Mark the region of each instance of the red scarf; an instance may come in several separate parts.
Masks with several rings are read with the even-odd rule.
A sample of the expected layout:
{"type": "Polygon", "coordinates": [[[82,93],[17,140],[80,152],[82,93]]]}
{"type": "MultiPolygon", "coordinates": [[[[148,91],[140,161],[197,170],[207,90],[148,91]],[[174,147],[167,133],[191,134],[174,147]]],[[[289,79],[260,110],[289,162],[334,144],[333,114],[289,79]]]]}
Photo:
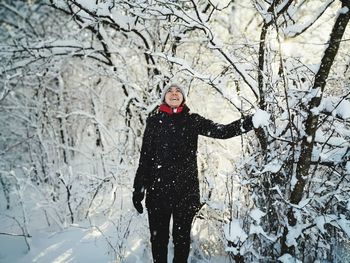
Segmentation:
{"type": "Polygon", "coordinates": [[[170,115],[175,114],[177,114],[183,111],[184,105],[183,103],[181,106],[180,106],[176,108],[172,108],[166,104],[164,103],[160,105],[159,110],[162,112],[164,112],[170,115]]]}

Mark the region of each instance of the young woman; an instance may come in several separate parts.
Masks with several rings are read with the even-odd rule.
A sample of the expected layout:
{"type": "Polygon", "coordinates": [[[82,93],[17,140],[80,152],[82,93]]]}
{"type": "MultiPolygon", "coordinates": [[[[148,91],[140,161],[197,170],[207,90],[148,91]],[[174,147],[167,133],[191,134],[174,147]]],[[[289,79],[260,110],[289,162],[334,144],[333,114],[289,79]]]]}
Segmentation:
{"type": "Polygon", "coordinates": [[[167,250],[169,238],[169,227],[171,215],[173,219],[173,223],[174,263],[187,263],[190,247],[190,232],[193,219],[200,208],[200,196],[197,163],[197,156],[198,136],[201,135],[216,138],[224,139],[233,137],[249,131],[253,128],[251,116],[233,122],[227,125],[218,124],[190,111],[186,104],[186,96],[181,86],[173,84],[164,89],[161,98],[161,104],[157,113],[147,119],[146,127],[144,133],[139,164],[134,181],[133,204],[139,213],[143,213],[142,201],[146,191],[146,205],[148,213],[153,259],[155,263],[167,263],[167,250]]]}

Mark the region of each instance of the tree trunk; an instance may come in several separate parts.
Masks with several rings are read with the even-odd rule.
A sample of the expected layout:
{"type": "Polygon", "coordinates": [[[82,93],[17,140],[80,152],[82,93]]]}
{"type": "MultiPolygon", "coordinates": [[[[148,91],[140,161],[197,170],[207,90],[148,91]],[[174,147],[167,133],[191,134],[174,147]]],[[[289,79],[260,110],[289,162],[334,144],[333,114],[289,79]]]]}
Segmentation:
{"type": "MultiPolygon", "coordinates": [[[[324,55],[321,61],[320,67],[315,77],[314,84],[311,91],[315,96],[310,101],[308,105],[308,115],[305,124],[305,135],[302,141],[301,152],[298,163],[297,162],[296,177],[297,181],[291,193],[290,200],[291,204],[297,204],[302,200],[303,196],[304,188],[308,180],[308,175],[311,164],[312,155],[319,116],[312,111],[319,106],[321,101],[327,78],[340,45],[344,33],[350,17],[350,11],[345,9],[350,7],[349,2],[343,2],[342,9],[333,27],[330,37],[329,43],[324,53],[324,55]]],[[[289,208],[288,215],[288,222],[290,226],[294,226],[297,222],[293,212],[293,208],[289,208]]],[[[291,252],[291,251],[286,244],[282,244],[282,254],[291,252]]],[[[285,229],[282,240],[284,242],[288,233],[288,229],[285,229]]]]}

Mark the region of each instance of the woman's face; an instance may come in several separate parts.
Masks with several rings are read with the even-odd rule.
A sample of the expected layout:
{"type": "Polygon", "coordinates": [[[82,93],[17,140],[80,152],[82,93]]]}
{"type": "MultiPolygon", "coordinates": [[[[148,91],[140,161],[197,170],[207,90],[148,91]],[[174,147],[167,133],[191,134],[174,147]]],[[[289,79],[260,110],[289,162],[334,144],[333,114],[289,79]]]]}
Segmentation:
{"type": "Polygon", "coordinates": [[[180,89],[176,87],[170,87],[166,93],[165,96],[165,101],[170,107],[175,108],[179,107],[182,104],[183,100],[183,96],[180,89]]]}

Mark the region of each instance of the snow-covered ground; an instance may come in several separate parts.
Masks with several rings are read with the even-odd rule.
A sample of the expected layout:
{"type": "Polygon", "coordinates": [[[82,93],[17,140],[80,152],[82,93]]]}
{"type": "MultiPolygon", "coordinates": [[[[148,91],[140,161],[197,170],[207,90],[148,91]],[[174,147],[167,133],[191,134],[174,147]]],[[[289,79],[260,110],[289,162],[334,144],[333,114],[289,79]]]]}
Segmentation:
{"type": "MultiPolygon", "coordinates": [[[[151,250],[149,241],[149,236],[144,234],[147,227],[147,218],[144,213],[143,215],[135,215],[130,225],[130,233],[126,240],[121,240],[116,234],[114,222],[105,222],[98,226],[93,226],[88,222],[79,224],[71,225],[62,230],[54,230],[48,227],[37,230],[30,233],[32,237],[28,239],[30,247],[29,251],[23,237],[17,236],[0,235],[0,263],[26,263],[30,262],[43,263],[83,262],[86,263],[104,262],[143,263],[151,263],[151,250]],[[118,258],[118,252],[121,253],[118,258]],[[118,247],[120,244],[123,248],[118,247]]],[[[168,250],[169,250],[168,259],[170,263],[173,256],[172,242],[170,239],[168,250]]],[[[208,262],[205,260],[199,260],[192,256],[189,261],[190,263],[201,262],[208,262]]],[[[227,259],[217,257],[216,262],[228,262],[227,259]]]]}
{"type": "MultiPolygon", "coordinates": [[[[109,214],[95,215],[87,220],[67,225],[62,228],[54,224],[48,226],[46,216],[40,216],[40,211],[29,211],[26,219],[29,223],[27,231],[31,237],[26,239],[22,236],[6,235],[11,233],[21,235],[23,230],[12,217],[6,215],[14,211],[0,211],[0,233],[8,233],[0,235],[0,263],[26,263],[30,262],[43,263],[57,263],[76,262],[91,263],[100,262],[107,263],[111,262],[136,263],[151,263],[152,259],[149,238],[147,213],[139,214],[132,208],[127,208],[121,213],[116,209],[109,214]]],[[[211,262],[222,263],[230,262],[222,244],[217,242],[219,250],[216,255],[212,254],[208,262],[208,257],[203,255],[203,244],[208,240],[214,238],[210,233],[210,222],[197,219],[194,224],[192,230],[193,245],[188,262],[193,263],[211,262]]],[[[172,262],[173,252],[172,238],[170,237],[168,249],[168,262],[172,262]]],[[[229,233],[234,236],[235,229],[229,233]]],[[[211,247],[209,249],[216,250],[211,247]]]]}
{"type": "Polygon", "coordinates": [[[57,232],[51,232],[51,234],[47,228],[47,232],[43,230],[32,233],[33,236],[30,240],[31,251],[28,251],[23,238],[19,237],[0,236],[1,249],[0,256],[0,262],[43,262],[108,262],[112,262],[111,257],[108,253],[106,242],[96,230],[72,226],[64,230],[57,232]]]}
{"type": "MultiPolygon", "coordinates": [[[[138,262],[150,262],[150,252],[148,247],[148,237],[140,235],[144,232],[147,223],[145,215],[135,216],[130,225],[130,232],[127,239],[121,240],[116,233],[116,227],[115,222],[100,218],[99,222],[82,222],[70,225],[63,229],[55,229],[52,227],[46,227],[29,231],[32,238],[28,238],[30,249],[29,251],[24,238],[20,236],[0,235],[0,262],[9,263],[24,263],[31,262],[44,263],[53,262],[57,263],[61,262],[123,262],[127,263],[138,262]],[[118,253],[122,253],[119,258],[115,259],[118,253]]],[[[1,227],[1,232],[7,231],[1,227]]]]}

